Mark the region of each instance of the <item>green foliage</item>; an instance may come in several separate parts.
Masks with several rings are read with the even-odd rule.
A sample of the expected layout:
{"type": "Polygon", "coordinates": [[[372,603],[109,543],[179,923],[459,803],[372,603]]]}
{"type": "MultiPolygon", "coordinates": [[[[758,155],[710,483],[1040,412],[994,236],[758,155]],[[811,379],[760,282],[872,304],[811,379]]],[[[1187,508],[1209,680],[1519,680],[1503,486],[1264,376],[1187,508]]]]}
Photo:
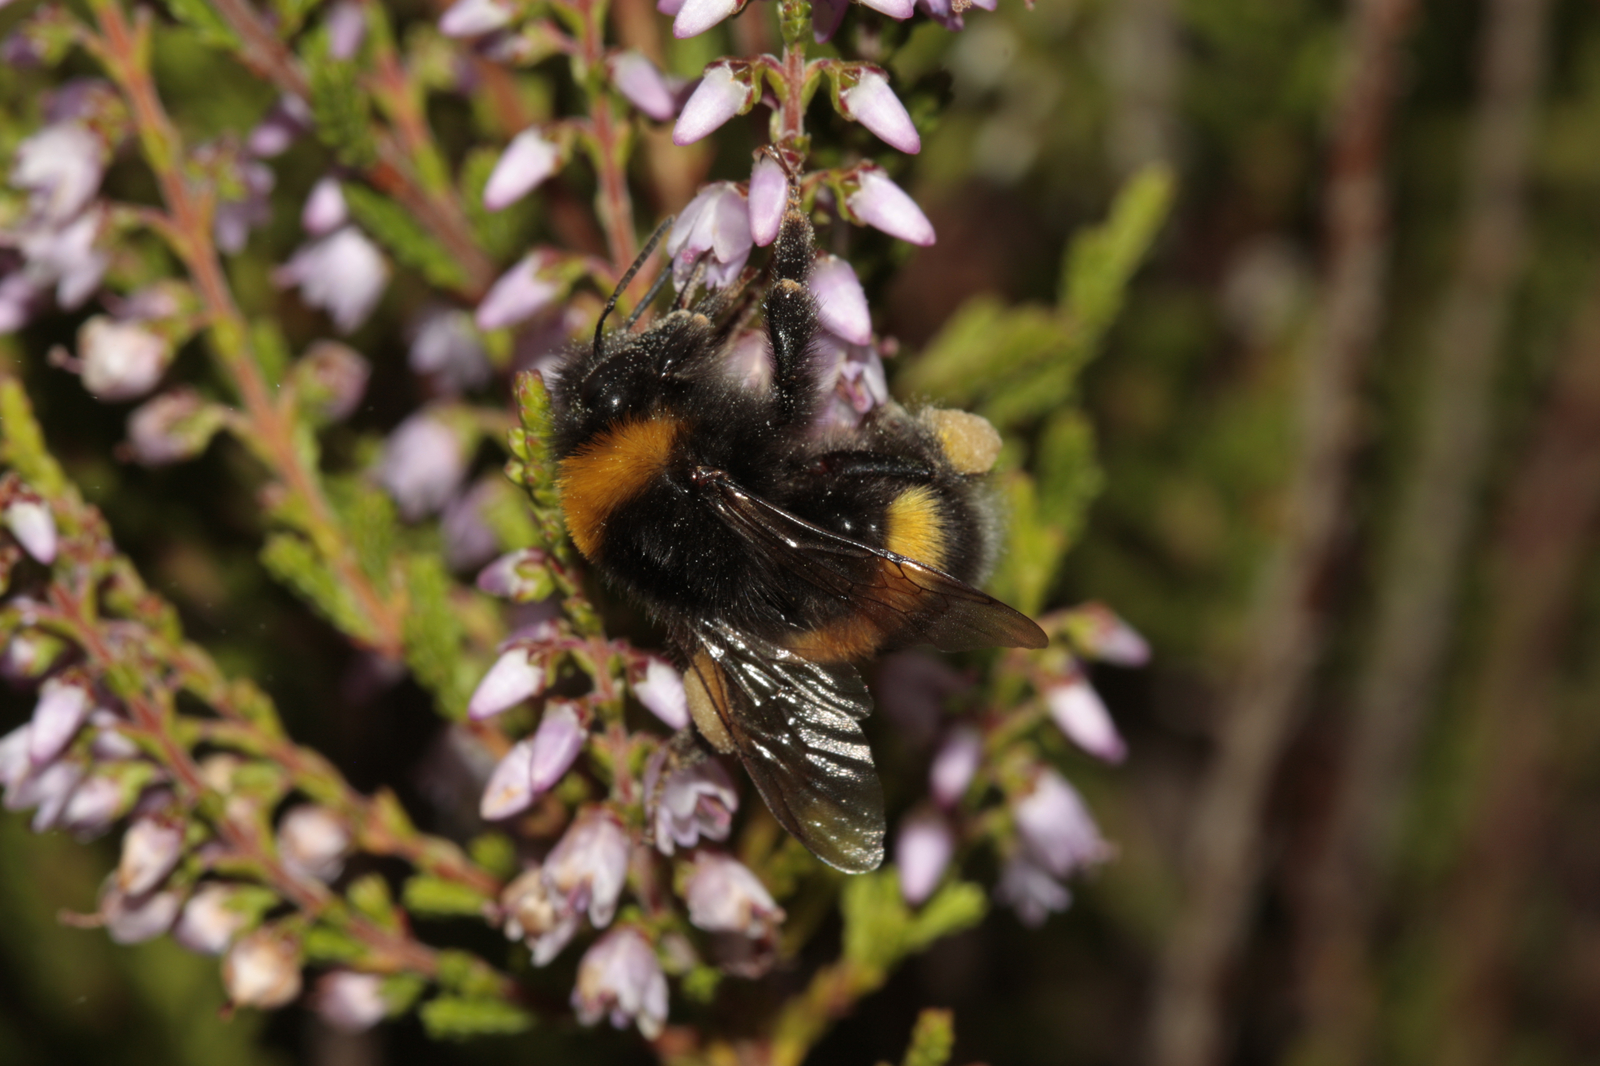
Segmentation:
{"type": "Polygon", "coordinates": [[[945,1066],[952,1054],[955,1038],[953,1013],[948,1010],[929,1008],[921,1011],[914,1026],[910,1042],[902,1062],[902,1066],[945,1066]]]}
{"type": "Polygon", "coordinates": [[[260,555],[262,564],[275,578],[294,589],[336,627],[358,639],[372,641],[375,635],[351,588],[337,577],[311,543],[299,535],[291,533],[277,533],[267,536],[260,555]]]}
{"type": "Polygon", "coordinates": [[[206,0],[164,0],[167,9],[174,19],[190,28],[206,44],[219,49],[234,50],[240,47],[240,41],[229,25],[206,0]]]}
{"type": "Polygon", "coordinates": [[[340,161],[351,167],[362,168],[370,165],[376,160],[378,153],[373,131],[370,96],[360,85],[357,70],[353,64],[334,60],[328,56],[326,42],[321,35],[313,35],[304,53],[310,88],[310,104],[318,136],[335,154],[340,161]]]}
{"type": "Polygon", "coordinates": [[[41,430],[21,383],[10,376],[0,376],[0,433],[3,437],[4,450],[0,454],[0,463],[13,469],[38,491],[47,495],[60,494],[65,486],[65,479],[59,466],[46,449],[41,430]]]}
{"type": "Polygon", "coordinates": [[[441,559],[434,555],[412,554],[404,557],[402,563],[409,600],[404,627],[407,662],[419,681],[435,694],[441,714],[457,720],[465,717],[467,703],[482,672],[482,664],[462,655],[465,632],[458,613],[451,601],[452,583],[441,559]]]}
{"type": "Polygon", "coordinates": [[[532,1015],[518,1007],[500,1000],[442,996],[424,1003],[419,1009],[419,1015],[428,1034],[435,1039],[450,1040],[464,1040],[482,1036],[516,1034],[531,1028],[534,1022],[532,1015]]]}
{"type": "Polygon", "coordinates": [[[440,917],[481,917],[493,901],[470,887],[457,882],[424,875],[418,875],[407,879],[403,887],[402,900],[407,910],[422,915],[440,917]]]}
{"type": "Polygon", "coordinates": [[[901,899],[897,871],[890,869],[848,878],[839,896],[844,925],[844,957],[869,973],[887,973],[905,956],[923,950],[935,941],[976,925],[987,911],[987,898],[979,885],[957,882],[944,885],[919,911],[912,912],[901,899]]]}
{"type": "Polygon", "coordinates": [[[430,283],[446,289],[456,289],[465,286],[466,276],[460,264],[412,215],[389,198],[362,185],[348,182],[344,187],[345,200],[353,219],[377,240],[391,250],[399,261],[419,271],[430,283]]]}

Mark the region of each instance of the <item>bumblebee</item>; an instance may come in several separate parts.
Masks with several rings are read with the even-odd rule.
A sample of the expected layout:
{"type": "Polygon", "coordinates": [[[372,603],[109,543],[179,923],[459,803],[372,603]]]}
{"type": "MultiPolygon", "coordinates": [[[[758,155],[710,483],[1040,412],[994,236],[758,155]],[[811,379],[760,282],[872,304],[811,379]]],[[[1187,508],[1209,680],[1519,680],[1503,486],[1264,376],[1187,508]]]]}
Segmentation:
{"type": "Polygon", "coordinates": [[[883,793],[860,724],[872,704],[855,664],[887,649],[925,643],[950,652],[992,646],[1043,648],[1047,637],[1032,620],[975,588],[994,558],[998,529],[983,481],[1000,443],[987,421],[962,412],[881,407],[852,432],[820,434],[814,429],[827,391],[813,346],[818,314],[806,282],[815,256],[810,222],[792,201],[781,224],[762,306],[772,370],[770,386],[759,390],[725,372],[724,356],[752,301],[729,289],[707,293],[685,307],[696,284],[684,285],[677,305],[642,331],[603,332],[615,295],[600,318],[592,346],[571,356],[552,386],[553,446],[566,524],[577,548],[604,578],[661,622],[681,663],[692,721],[712,749],[737,754],[775,818],[821,860],[845,872],[866,872],[882,864],[885,827],[883,793]]]}

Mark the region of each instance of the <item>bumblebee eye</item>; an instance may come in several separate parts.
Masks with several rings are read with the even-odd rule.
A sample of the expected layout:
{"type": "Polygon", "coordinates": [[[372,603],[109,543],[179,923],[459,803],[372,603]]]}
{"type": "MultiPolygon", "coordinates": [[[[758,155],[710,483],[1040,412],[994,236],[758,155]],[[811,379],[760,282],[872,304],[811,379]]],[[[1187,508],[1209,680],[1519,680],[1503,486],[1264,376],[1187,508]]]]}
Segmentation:
{"type": "Polygon", "coordinates": [[[634,377],[624,359],[613,358],[595,368],[583,381],[579,390],[579,400],[586,409],[609,416],[618,415],[630,407],[636,388],[634,377]]]}

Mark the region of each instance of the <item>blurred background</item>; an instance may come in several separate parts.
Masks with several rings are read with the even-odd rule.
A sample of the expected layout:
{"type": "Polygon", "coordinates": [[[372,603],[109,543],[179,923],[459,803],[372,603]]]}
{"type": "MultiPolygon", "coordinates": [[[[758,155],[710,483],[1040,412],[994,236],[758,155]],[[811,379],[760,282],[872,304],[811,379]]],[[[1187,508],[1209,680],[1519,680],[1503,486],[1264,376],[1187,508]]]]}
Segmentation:
{"type": "MultiPolygon", "coordinates": [[[[1125,0],[1002,0],[998,12],[971,11],[961,35],[920,19],[895,57],[896,84],[949,104],[905,180],[938,229],[938,244],[903,255],[875,242],[856,255],[883,332],[901,339],[890,388],[968,299],[1049,304],[1072,233],[1100,220],[1120,183],[1148,162],[1170,163],[1179,178],[1174,211],[1080,392],[1097,439],[1104,483],[1049,603],[1103,599],[1151,640],[1154,662],[1140,671],[1100,668],[1093,677],[1130,745],[1124,765],[1075,771],[1117,853],[1041,931],[1027,930],[1006,910],[914,961],[815,1052],[817,1064],[897,1060],[919,1006],[955,1008],[958,1063],[1108,1065],[1600,1062],[1600,284],[1600,8],[1590,0],[1125,0]]],[[[41,354],[72,335],[55,319],[9,344],[56,449],[151,582],[181,606],[190,634],[273,693],[297,739],[329,753],[359,788],[394,780],[421,807],[437,720],[420,688],[377,684],[341,639],[261,571],[249,459],[232,443],[178,468],[151,471],[113,459],[126,410],[97,404],[41,354]]],[[[0,817],[0,1062],[329,1063],[644,1061],[631,1035],[554,1033],[439,1047],[408,1021],[359,1038],[335,1036],[302,1010],[224,1019],[215,966],[164,940],[130,949],[56,922],[58,910],[91,911],[112,850],[33,834],[10,814],[0,817]]],[[[246,126],[272,102],[270,92],[181,40],[157,58],[164,89],[201,127],[246,126]]],[[[425,394],[404,367],[400,288],[352,343],[378,366],[359,429],[389,429],[425,394]]],[[[297,243],[297,207],[318,171],[291,153],[283,161],[273,223],[233,273],[240,290],[273,300],[266,272],[297,243]]],[[[672,69],[690,76],[724,45],[713,35],[666,49],[672,69]]],[[[725,151],[714,176],[741,177],[738,151],[725,151]]],[[[750,14],[717,32],[737,51],[750,14]]],[[[16,722],[27,707],[7,693],[0,721],[16,722]]],[[[618,21],[654,15],[633,2],[618,21]]]]}

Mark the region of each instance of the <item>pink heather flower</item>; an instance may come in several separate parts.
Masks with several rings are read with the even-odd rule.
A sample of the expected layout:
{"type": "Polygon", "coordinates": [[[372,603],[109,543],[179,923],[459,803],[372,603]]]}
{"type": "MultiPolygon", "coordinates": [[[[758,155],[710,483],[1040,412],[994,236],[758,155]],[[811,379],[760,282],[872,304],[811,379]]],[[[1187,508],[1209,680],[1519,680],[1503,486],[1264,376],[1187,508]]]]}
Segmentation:
{"type": "Polygon", "coordinates": [[[29,499],[15,499],[4,508],[4,521],[19,545],[32,557],[42,564],[49,565],[54,561],[57,549],[57,529],[50,508],[42,501],[29,499]]]}
{"type": "Polygon", "coordinates": [[[82,781],[69,798],[61,816],[61,824],[82,841],[101,835],[123,812],[128,804],[127,790],[116,780],[104,774],[95,774],[82,781]]]}
{"type": "Polygon", "coordinates": [[[534,966],[542,967],[555,958],[571,939],[578,927],[578,918],[575,912],[567,912],[559,909],[543,870],[536,867],[523,872],[503,889],[500,903],[504,916],[504,930],[509,940],[523,939],[530,949],[534,966]]]}
{"type": "Polygon", "coordinates": [[[870,313],[864,291],[851,265],[846,261],[831,254],[824,254],[814,264],[808,284],[817,302],[819,324],[843,340],[856,345],[867,345],[871,339],[872,327],[870,313]]]}
{"type": "Polygon", "coordinates": [[[703,930],[714,933],[731,933],[759,939],[771,936],[784,919],[785,914],[756,875],[742,864],[728,856],[708,851],[700,851],[685,885],[684,894],[691,923],[703,930]]]}
{"type": "Polygon", "coordinates": [[[861,416],[888,400],[886,377],[878,351],[870,346],[849,344],[826,330],[819,330],[812,343],[817,361],[825,366],[831,363],[834,378],[832,383],[833,403],[823,409],[818,421],[821,427],[838,426],[851,429],[860,424],[861,416]]]}
{"type": "Polygon", "coordinates": [[[103,212],[95,206],[58,229],[47,227],[31,229],[20,234],[17,244],[26,262],[30,283],[42,290],[54,285],[58,305],[64,310],[72,310],[83,304],[97,289],[110,261],[109,256],[95,247],[103,219],[103,212]]]}
{"type": "Polygon", "coordinates": [[[899,870],[899,882],[902,896],[908,905],[917,906],[927,899],[938,885],[954,853],[954,837],[946,820],[935,811],[923,810],[909,816],[901,825],[895,848],[895,863],[899,870]]]}
{"type": "Polygon", "coordinates": [[[499,211],[519,200],[553,174],[560,166],[560,152],[558,146],[546,138],[538,127],[528,127],[512,139],[489,176],[483,194],[484,207],[492,211],[499,211]]]}
{"type": "MultiPolygon", "coordinates": [[[[701,81],[681,110],[672,137],[674,144],[682,147],[702,139],[738,114],[748,109],[756,98],[756,90],[747,64],[736,67],[730,61],[718,61],[706,66],[701,81]]],[[[727,0],[703,0],[708,3],[725,3],[727,0]]]]}
{"type": "Polygon", "coordinates": [[[657,121],[669,121],[677,112],[677,93],[670,81],[648,58],[633,49],[612,55],[607,62],[611,79],[618,91],[643,114],[657,121]]]}
{"type": "Polygon", "coordinates": [[[271,218],[270,194],[276,183],[275,173],[264,164],[253,160],[242,160],[237,163],[237,177],[243,187],[243,197],[239,199],[224,199],[218,203],[214,218],[214,235],[218,248],[227,254],[236,254],[245,248],[251,230],[265,225],[271,218]]]}
{"type": "Polygon", "coordinates": [[[22,270],[0,277],[0,335],[10,334],[19,330],[31,320],[41,300],[42,290],[22,270]]]}
{"type": "Polygon", "coordinates": [[[723,368],[728,377],[750,391],[765,395],[770,388],[773,372],[769,351],[769,343],[765,333],[758,330],[743,330],[736,333],[725,350],[723,368]]]}
{"type": "Polygon", "coordinates": [[[408,417],[386,440],[376,479],[393,497],[403,518],[414,521],[440,510],[455,493],[465,474],[469,457],[455,431],[425,410],[408,417]]]}
{"type": "Polygon", "coordinates": [[[444,394],[453,395],[481,387],[489,381],[492,370],[470,314],[462,310],[435,308],[424,311],[416,325],[408,357],[409,366],[416,373],[427,376],[435,387],[444,394]]]}
{"type": "Polygon", "coordinates": [[[630,847],[629,834],[614,814],[601,807],[588,807],[579,814],[547,858],[544,868],[546,885],[562,911],[572,913],[587,910],[591,923],[597,928],[605,927],[612,919],[626,877],[630,847]]]}
{"type": "Polygon", "coordinates": [[[513,646],[501,654],[474,691],[468,706],[469,719],[480,720],[495,716],[543,691],[546,674],[542,666],[535,662],[533,650],[520,646],[513,646]]]}
{"type": "Polygon", "coordinates": [[[129,896],[141,896],[160,884],[176,866],[183,853],[184,831],[182,823],[151,816],[136,819],[123,838],[121,856],[116,875],[117,889],[129,896]]]}
{"type": "Polygon", "coordinates": [[[366,20],[362,5],[352,0],[341,0],[329,8],[326,21],[329,43],[329,54],[335,60],[350,60],[360,48],[366,34],[366,20]]]}
{"type": "MultiPolygon", "coordinates": [[[[8,792],[16,788],[26,777],[33,767],[28,755],[31,740],[31,724],[23,724],[0,739],[0,791],[8,792]]],[[[8,802],[5,809],[17,809],[8,802]]]]}
{"type": "Polygon", "coordinates": [[[128,422],[128,440],[133,457],[144,466],[165,465],[185,460],[201,453],[226,417],[219,407],[205,403],[192,389],[181,388],[156,396],[131,412],[128,422]]]}
{"type": "Polygon", "coordinates": [[[277,846],[280,859],[289,872],[304,880],[332,881],[342,872],[345,858],[353,843],[350,830],[344,820],[326,808],[310,804],[303,804],[293,808],[283,816],[277,831],[277,846]]]}
{"type": "Polygon", "coordinates": [[[5,809],[14,811],[36,809],[29,827],[35,832],[42,833],[54,828],[59,822],[74,791],[84,776],[84,768],[77,763],[67,760],[59,760],[36,769],[18,781],[15,787],[7,790],[5,809]]]}
{"type": "Polygon", "coordinates": [[[30,212],[46,226],[58,226],[69,221],[87,206],[99,188],[107,152],[102,140],[82,124],[74,122],[60,122],[46,127],[24,140],[15,149],[10,181],[13,186],[30,193],[30,212]]]}
{"type": "Polygon", "coordinates": [[[499,538],[489,524],[486,515],[505,489],[504,477],[497,473],[479,479],[468,491],[452,500],[445,509],[440,526],[444,542],[443,553],[447,566],[453,571],[474,570],[493,558],[500,547],[499,538]]]}
{"type": "Polygon", "coordinates": [[[261,158],[270,158],[279,155],[314,126],[314,119],[309,107],[300,97],[286,94],[279,99],[247,137],[246,146],[251,155],[261,158]]]}
{"type": "Polygon", "coordinates": [[[1105,860],[1111,853],[1077,791],[1055,771],[1047,768],[1041,772],[1031,793],[1015,805],[1014,814],[1021,840],[1030,858],[1038,865],[1058,878],[1066,877],[1076,870],[1105,860]]]}
{"type": "Polygon", "coordinates": [[[314,1006],[319,1016],[332,1027],[344,1032],[355,1033],[369,1029],[384,1019],[389,1012],[382,993],[383,979],[380,975],[345,971],[334,971],[321,976],[315,991],[314,1006]]]}
{"type": "Polygon", "coordinates": [[[704,284],[709,288],[720,288],[735,282],[748,260],[752,245],[748,210],[745,197],[732,182],[717,182],[703,188],[679,214],[666,244],[667,253],[672,257],[674,283],[680,290],[689,283],[699,265],[705,265],[704,284]]]}
{"type": "Polygon", "coordinates": [[[1037,927],[1043,924],[1050,913],[1064,911],[1071,903],[1070,891],[1048,872],[1036,865],[1026,855],[1018,853],[1007,861],[995,890],[996,898],[1013,908],[1022,922],[1029,927],[1037,927]]]}
{"type": "Polygon", "coordinates": [[[129,760],[138,757],[142,749],[120,731],[124,721],[113,712],[104,708],[97,708],[89,715],[89,722],[95,733],[90,748],[90,754],[95,759],[110,761],[129,760]]]}
{"type": "Polygon", "coordinates": [[[738,799],[726,770],[717,759],[708,757],[688,766],[680,766],[661,778],[667,756],[666,747],[661,747],[647,765],[643,784],[648,803],[654,801],[654,843],[663,854],[672,855],[677,847],[691,848],[702,838],[719,841],[727,839],[733,814],[738,808],[738,799]]]}
{"type": "Polygon", "coordinates": [[[82,381],[86,391],[102,402],[116,402],[134,399],[149,393],[159,381],[171,358],[171,345],[167,340],[136,322],[128,321],[119,322],[96,314],[80,327],[78,342],[82,381]]]}
{"type": "Polygon", "coordinates": [[[562,289],[560,285],[541,276],[541,272],[549,265],[549,258],[544,252],[536,251],[527,255],[495,282],[478,307],[476,315],[478,329],[486,331],[515,325],[550,305],[561,295],[562,289]]]}
{"type": "Polygon", "coordinates": [[[867,224],[897,238],[922,246],[932,245],[936,238],[932,225],[916,203],[877,166],[867,165],[858,170],[856,190],[848,194],[846,201],[850,211],[867,224]]]}
{"type": "Polygon", "coordinates": [[[647,1040],[658,1036],[664,1026],[668,1007],[668,992],[666,980],[649,942],[634,928],[622,928],[608,933],[591,946],[582,959],[571,1001],[580,1023],[593,1026],[603,1016],[608,1016],[613,1026],[620,1029],[634,1021],[647,1040]]]}
{"type": "Polygon", "coordinates": [[[349,218],[347,205],[339,181],[331,176],[323,176],[313,187],[304,205],[301,216],[302,227],[313,236],[323,236],[344,225],[349,218]]]}
{"type": "MultiPolygon", "coordinates": [[[[915,0],[915,7],[941,23],[949,31],[958,32],[964,29],[964,20],[962,15],[953,12],[950,0],[915,0]]],[[[973,0],[972,7],[990,11],[997,10],[997,0],[973,0]]]]}
{"type": "Polygon", "coordinates": [[[814,0],[812,5],[813,31],[814,40],[819,44],[825,43],[833,37],[842,23],[848,4],[848,0],[814,0]]]}
{"type": "Polygon", "coordinates": [[[685,39],[704,32],[740,10],[748,0],[682,0],[675,15],[672,32],[676,38],[685,39]]]}
{"type": "Polygon", "coordinates": [[[674,729],[685,729],[689,723],[686,695],[681,675],[662,659],[650,658],[643,680],[634,682],[632,690],[641,703],[661,720],[674,729]]]}
{"type": "Polygon", "coordinates": [[[1142,636],[1109,608],[1099,602],[1091,602],[1065,612],[1064,627],[1069,638],[1087,657],[1121,666],[1136,667],[1145,665],[1150,659],[1150,647],[1142,636]]]}
{"type": "MultiPolygon", "coordinates": [[[[885,74],[876,68],[865,66],[859,68],[856,83],[842,89],[839,98],[844,117],[859,122],[890,146],[909,154],[920,153],[920,137],[905,107],[890,88],[885,74]]],[[[911,4],[905,2],[905,14],[895,17],[904,18],[911,14],[911,4]]]]}
{"type": "Polygon", "coordinates": [[[757,246],[766,247],[776,239],[788,204],[789,188],[788,179],[781,164],[769,154],[763,152],[755,159],[749,184],[748,209],[752,238],[757,246]]]}
{"type": "Polygon", "coordinates": [[[91,703],[90,693],[81,685],[52,678],[43,683],[31,720],[28,754],[31,765],[37,767],[50,763],[57,758],[76,734],[88,715],[91,703]]]}
{"type": "Polygon", "coordinates": [[[274,281],[281,287],[298,286],[305,303],[326,310],[341,333],[349,333],[361,325],[375,308],[387,284],[390,270],[379,249],[354,227],[346,226],[297,250],[287,264],[274,272],[274,281]]]}
{"type": "Polygon", "coordinates": [[[905,20],[912,15],[914,8],[913,0],[860,0],[864,5],[898,20],[905,20]]]}
{"type": "Polygon", "coordinates": [[[440,32],[448,37],[471,37],[484,35],[507,26],[512,18],[513,10],[496,0],[457,0],[439,19],[440,32]]]}
{"type": "Polygon", "coordinates": [[[1051,718],[1066,737],[1088,753],[1106,762],[1119,763],[1126,757],[1126,745],[1119,734],[1103,701],[1081,673],[1076,673],[1063,683],[1049,688],[1045,694],[1051,718]]]}
{"type": "Polygon", "coordinates": [[[371,371],[371,363],[347,345],[335,341],[321,340],[312,344],[293,369],[292,376],[296,391],[296,398],[302,410],[313,412],[319,420],[327,422],[341,421],[353,413],[364,395],[371,371]]]}
{"type": "Polygon", "coordinates": [[[529,548],[510,552],[494,560],[478,574],[475,584],[478,589],[488,595],[521,603],[544,598],[541,593],[547,595],[551,587],[548,577],[546,553],[540,549],[529,548]]]}
{"type": "Polygon", "coordinates": [[[154,892],[144,896],[131,896],[114,887],[108,887],[101,896],[100,912],[110,939],[120,945],[129,945],[148,941],[167,933],[177,916],[183,899],[178,893],[171,891],[154,892]]]}
{"type": "Polygon", "coordinates": [[[930,789],[934,799],[945,808],[954,807],[964,797],[981,761],[983,750],[982,736],[975,730],[967,727],[959,727],[951,731],[930,767],[930,789]]]}
{"type": "Polygon", "coordinates": [[[221,955],[250,922],[250,916],[233,904],[240,891],[234,886],[217,882],[208,882],[199,887],[184,906],[173,932],[174,939],[187,949],[200,954],[221,955]]]}
{"type": "Polygon", "coordinates": [[[573,704],[564,701],[548,705],[535,735],[516,744],[494,771],[483,796],[480,812],[486,820],[503,819],[528,808],[535,800],[557,784],[570,768],[583,748],[587,735],[573,704]]]}
{"type": "Polygon", "coordinates": [[[228,952],[223,964],[223,981],[230,1000],[236,1006],[273,1009],[286,1005],[298,996],[302,986],[299,953],[295,944],[277,931],[264,928],[251,932],[236,942],[228,952]]]}

